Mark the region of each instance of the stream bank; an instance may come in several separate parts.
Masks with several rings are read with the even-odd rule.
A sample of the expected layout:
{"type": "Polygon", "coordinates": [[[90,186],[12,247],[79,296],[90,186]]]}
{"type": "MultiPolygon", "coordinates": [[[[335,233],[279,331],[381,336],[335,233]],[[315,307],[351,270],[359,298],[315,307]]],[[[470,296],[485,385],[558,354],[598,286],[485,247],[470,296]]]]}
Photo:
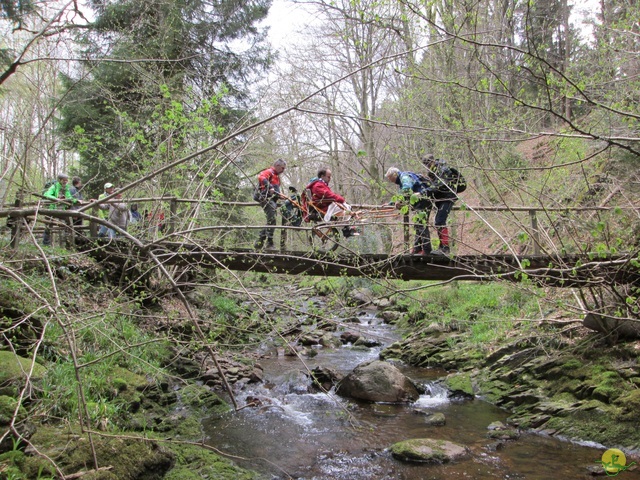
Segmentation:
{"type": "Polygon", "coordinates": [[[578,326],[568,329],[562,324],[550,324],[536,326],[533,330],[528,326],[524,335],[519,335],[516,330],[507,343],[481,349],[460,332],[434,324],[413,332],[405,339],[392,345],[381,353],[382,359],[397,359],[415,366],[440,367],[452,372],[444,381],[453,394],[479,397],[511,412],[508,420],[513,426],[576,441],[588,441],[621,449],[631,455],[637,455],[640,448],[640,369],[638,363],[639,341],[621,342],[611,346],[605,337],[578,326]]]}

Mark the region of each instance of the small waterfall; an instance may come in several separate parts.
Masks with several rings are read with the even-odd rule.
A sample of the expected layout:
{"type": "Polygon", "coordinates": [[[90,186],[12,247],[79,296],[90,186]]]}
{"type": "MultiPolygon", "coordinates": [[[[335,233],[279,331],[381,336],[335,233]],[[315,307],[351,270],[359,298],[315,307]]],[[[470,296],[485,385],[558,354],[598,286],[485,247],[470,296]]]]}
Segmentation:
{"type": "Polygon", "coordinates": [[[425,394],[421,395],[418,400],[414,404],[414,406],[420,408],[430,408],[443,405],[449,403],[448,393],[447,389],[437,382],[430,382],[425,385],[425,394]]]}

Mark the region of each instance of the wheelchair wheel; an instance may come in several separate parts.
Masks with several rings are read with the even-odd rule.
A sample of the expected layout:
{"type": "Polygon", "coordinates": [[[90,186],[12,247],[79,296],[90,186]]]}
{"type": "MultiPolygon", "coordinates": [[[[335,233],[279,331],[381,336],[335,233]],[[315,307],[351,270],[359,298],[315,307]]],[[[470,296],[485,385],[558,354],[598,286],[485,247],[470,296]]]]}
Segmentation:
{"type": "Polygon", "coordinates": [[[312,228],[310,235],[310,244],[313,250],[320,253],[330,252],[336,250],[340,245],[341,233],[338,228],[326,225],[317,225],[312,228]]]}

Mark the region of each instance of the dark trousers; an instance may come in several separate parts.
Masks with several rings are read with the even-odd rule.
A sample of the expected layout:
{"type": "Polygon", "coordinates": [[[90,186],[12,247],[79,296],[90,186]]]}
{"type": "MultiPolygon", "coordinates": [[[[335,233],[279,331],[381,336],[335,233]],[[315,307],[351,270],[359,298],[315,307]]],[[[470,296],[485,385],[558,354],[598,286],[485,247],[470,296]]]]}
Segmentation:
{"type": "Polygon", "coordinates": [[[436,210],[435,220],[434,222],[436,228],[441,227],[446,227],[448,217],[452,209],[455,200],[435,200],[434,202],[436,210]]]}
{"type": "MultiPolygon", "coordinates": [[[[434,223],[439,236],[440,242],[442,247],[449,247],[448,231],[446,227],[448,217],[454,204],[454,200],[434,200],[434,204],[436,211],[434,223]]],[[[420,211],[425,213],[416,220],[415,233],[414,249],[430,252],[432,249],[428,224],[431,210],[431,205],[420,211]]]]}
{"type": "MultiPolygon", "coordinates": [[[[276,217],[277,205],[274,200],[269,200],[261,204],[266,216],[266,221],[267,225],[274,226],[276,225],[276,217]]],[[[259,237],[261,242],[266,240],[269,245],[273,243],[274,228],[264,228],[260,233],[259,237]]]]}
{"type": "MultiPolygon", "coordinates": [[[[46,217],[50,222],[57,221],[66,225],[62,229],[61,235],[65,244],[66,248],[71,248],[71,223],[70,219],[57,220],[52,217],[46,217]]],[[[50,224],[45,224],[43,233],[42,244],[45,246],[51,246],[53,242],[53,238],[52,227],[50,224]]]]}

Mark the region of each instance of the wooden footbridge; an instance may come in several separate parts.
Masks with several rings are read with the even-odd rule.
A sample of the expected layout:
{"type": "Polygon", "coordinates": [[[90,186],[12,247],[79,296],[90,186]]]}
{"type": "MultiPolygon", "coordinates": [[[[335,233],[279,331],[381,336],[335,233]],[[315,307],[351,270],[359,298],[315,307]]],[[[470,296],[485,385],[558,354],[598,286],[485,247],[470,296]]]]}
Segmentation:
{"type": "Polygon", "coordinates": [[[354,276],[409,280],[450,281],[454,280],[477,281],[507,280],[512,281],[527,281],[560,287],[577,287],[618,284],[640,284],[640,270],[637,251],[624,254],[601,254],[545,255],[535,252],[531,255],[501,254],[457,255],[450,257],[439,255],[418,256],[402,254],[358,253],[348,248],[339,249],[334,252],[322,252],[311,249],[304,251],[256,251],[251,249],[222,247],[202,240],[168,241],[179,236],[181,240],[189,236],[173,234],[158,240],[143,241],[122,231],[119,238],[111,240],[95,237],[96,226],[104,221],[95,216],[75,211],[26,209],[0,210],[0,217],[10,217],[14,222],[12,244],[17,245],[21,232],[31,228],[27,219],[44,214],[52,221],[65,224],[71,216],[78,216],[91,222],[91,234],[88,227],[76,232],[73,242],[79,249],[90,251],[102,260],[131,265],[132,256],[136,264],[149,261],[184,268],[209,268],[291,275],[354,276]]]}
{"type": "Polygon", "coordinates": [[[484,281],[498,280],[521,281],[526,280],[560,287],[593,286],[604,283],[638,283],[640,279],[640,270],[632,265],[629,256],[622,255],[591,258],[587,255],[572,255],[553,257],[539,255],[518,257],[507,255],[469,255],[448,257],[441,255],[407,255],[363,254],[332,252],[325,253],[303,252],[258,252],[245,249],[212,249],[177,243],[163,242],[148,250],[164,264],[171,265],[229,269],[237,271],[249,271],[275,274],[337,276],[362,276],[391,279],[445,281],[453,280],[484,281]]]}

